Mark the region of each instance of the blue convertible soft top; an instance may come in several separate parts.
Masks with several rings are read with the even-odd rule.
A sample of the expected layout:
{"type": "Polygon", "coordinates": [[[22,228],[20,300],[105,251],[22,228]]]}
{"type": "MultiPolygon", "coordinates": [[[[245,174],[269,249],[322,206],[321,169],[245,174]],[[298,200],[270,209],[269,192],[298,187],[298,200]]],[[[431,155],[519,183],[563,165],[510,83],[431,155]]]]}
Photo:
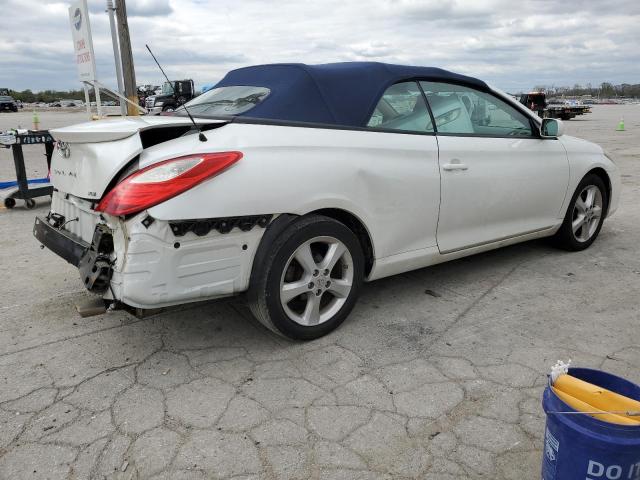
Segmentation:
{"type": "Polygon", "coordinates": [[[271,64],[246,67],[231,71],[215,86],[257,86],[269,88],[271,92],[267,98],[246,113],[247,117],[295,122],[307,122],[359,127],[365,125],[384,91],[391,85],[405,80],[418,79],[449,82],[467,85],[483,90],[489,89],[485,83],[477,79],[450,72],[439,68],[406,66],[373,62],[347,62],[315,65],[297,64],[271,64]]]}

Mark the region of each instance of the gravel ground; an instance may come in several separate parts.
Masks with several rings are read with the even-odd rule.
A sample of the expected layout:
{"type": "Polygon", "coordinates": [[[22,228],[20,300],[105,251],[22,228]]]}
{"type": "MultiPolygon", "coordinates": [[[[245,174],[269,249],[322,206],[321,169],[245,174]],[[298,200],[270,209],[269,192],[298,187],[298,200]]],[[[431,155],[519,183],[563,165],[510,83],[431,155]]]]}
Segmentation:
{"type": "MultiPolygon", "coordinates": [[[[361,301],[342,328],[321,340],[302,344],[278,339],[252,321],[241,299],[196,304],[139,320],[122,311],[80,319],[73,305],[87,298],[74,268],[39,246],[31,233],[34,214],[47,214],[48,202],[40,200],[35,211],[0,209],[1,250],[0,363],[0,479],[160,478],[165,479],[243,478],[386,479],[418,478],[435,480],[475,478],[524,480],[539,478],[544,417],[540,401],[549,368],[557,359],[571,358],[576,365],[601,368],[640,383],[640,258],[637,251],[640,234],[640,106],[596,106],[592,114],[566,123],[568,132],[602,144],[621,167],[624,184],[619,212],[606,222],[599,239],[589,250],[575,254],[558,251],[541,242],[531,242],[366,284],[361,301]],[[624,115],[627,132],[614,131],[624,115]]],[[[46,112],[40,114],[43,128],[83,121],[85,114],[46,112]]],[[[46,172],[40,148],[28,147],[29,174],[40,177],[46,172]]],[[[30,112],[0,115],[0,129],[31,122],[30,112]]],[[[0,150],[0,180],[11,179],[13,174],[10,151],[0,150]]]]}

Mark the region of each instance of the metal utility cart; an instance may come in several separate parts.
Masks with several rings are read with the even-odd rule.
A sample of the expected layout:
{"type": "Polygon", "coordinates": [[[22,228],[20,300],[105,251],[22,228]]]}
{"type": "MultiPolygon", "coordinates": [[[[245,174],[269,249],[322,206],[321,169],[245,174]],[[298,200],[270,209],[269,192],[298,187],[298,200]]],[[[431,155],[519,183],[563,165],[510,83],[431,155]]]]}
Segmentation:
{"type": "Polygon", "coordinates": [[[36,204],[33,198],[52,195],[53,187],[49,184],[37,187],[29,188],[22,148],[23,145],[31,145],[40,144],[44,145],[45,153],[48,169],[50,168],[52,155],[54,148],[54,141],[47,130],[30,131],[30,130],[22,133],[16,131],[4,133],[0,135],[0,145],[12,149],[17,181],[17,188],[4,199],[4,204],[6,208],[13,208],[16,204],[16,199],[24,200],[26,208],[30,209],[34,208],[36,204]]]}

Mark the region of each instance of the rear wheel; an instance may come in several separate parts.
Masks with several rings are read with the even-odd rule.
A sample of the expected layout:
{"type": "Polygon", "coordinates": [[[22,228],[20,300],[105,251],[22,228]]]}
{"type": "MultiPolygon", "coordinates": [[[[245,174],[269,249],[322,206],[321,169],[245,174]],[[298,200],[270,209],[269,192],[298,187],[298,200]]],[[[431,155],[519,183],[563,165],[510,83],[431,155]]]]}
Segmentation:
{"type": "Polygon", "coordinates": [[[589,174],[579,184],[573,196],[561,227],[554,237],[556,244],[561,248],[572,251],[578,251],[588,248],[596,239],[601,229],[608,206],[607,190],[602,179],[597,175],[589,174]]]}
{"type": "Polygon", "coordinates": [[[294,339],[309,340],[323,336],[338,327],[348,315],[354,306],[362,284],[364,273],[364,257],[358,240],[352,231],[342,223],[323,216],[301,217],[291,224],[269,245],[263,246],[268,249],[264,262],[254,268],[249,297],[250,307],[255,317],[267,327],[279,334],[294,339]]]}

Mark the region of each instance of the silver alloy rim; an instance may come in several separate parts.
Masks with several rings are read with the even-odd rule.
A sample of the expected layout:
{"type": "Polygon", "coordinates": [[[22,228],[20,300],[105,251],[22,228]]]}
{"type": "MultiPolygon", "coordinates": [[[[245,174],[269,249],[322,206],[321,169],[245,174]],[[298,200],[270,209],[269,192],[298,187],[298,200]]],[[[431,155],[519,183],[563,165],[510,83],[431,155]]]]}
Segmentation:
{"type": "Polygon", "coordinates": [[[600,189],[593,184],[584,188],[576,199],[572,219],[572,230],[575,238],[581,242],[586,242],[594,235],[597,229],[602,215],[603,201],[600,189]]]}
{"type": "Polygon", "coordinates": [[[354,270],[353,261],[350,253],[346,246],[338,239],[328,236],[319,236],[306,241],[295,250],[286,263],[280,282],[280,299],[284,310],[289,318],[300,325],[309,326],[319,325],[329,320],[338,313],[347,300],[352,289],[354,270]]]}

